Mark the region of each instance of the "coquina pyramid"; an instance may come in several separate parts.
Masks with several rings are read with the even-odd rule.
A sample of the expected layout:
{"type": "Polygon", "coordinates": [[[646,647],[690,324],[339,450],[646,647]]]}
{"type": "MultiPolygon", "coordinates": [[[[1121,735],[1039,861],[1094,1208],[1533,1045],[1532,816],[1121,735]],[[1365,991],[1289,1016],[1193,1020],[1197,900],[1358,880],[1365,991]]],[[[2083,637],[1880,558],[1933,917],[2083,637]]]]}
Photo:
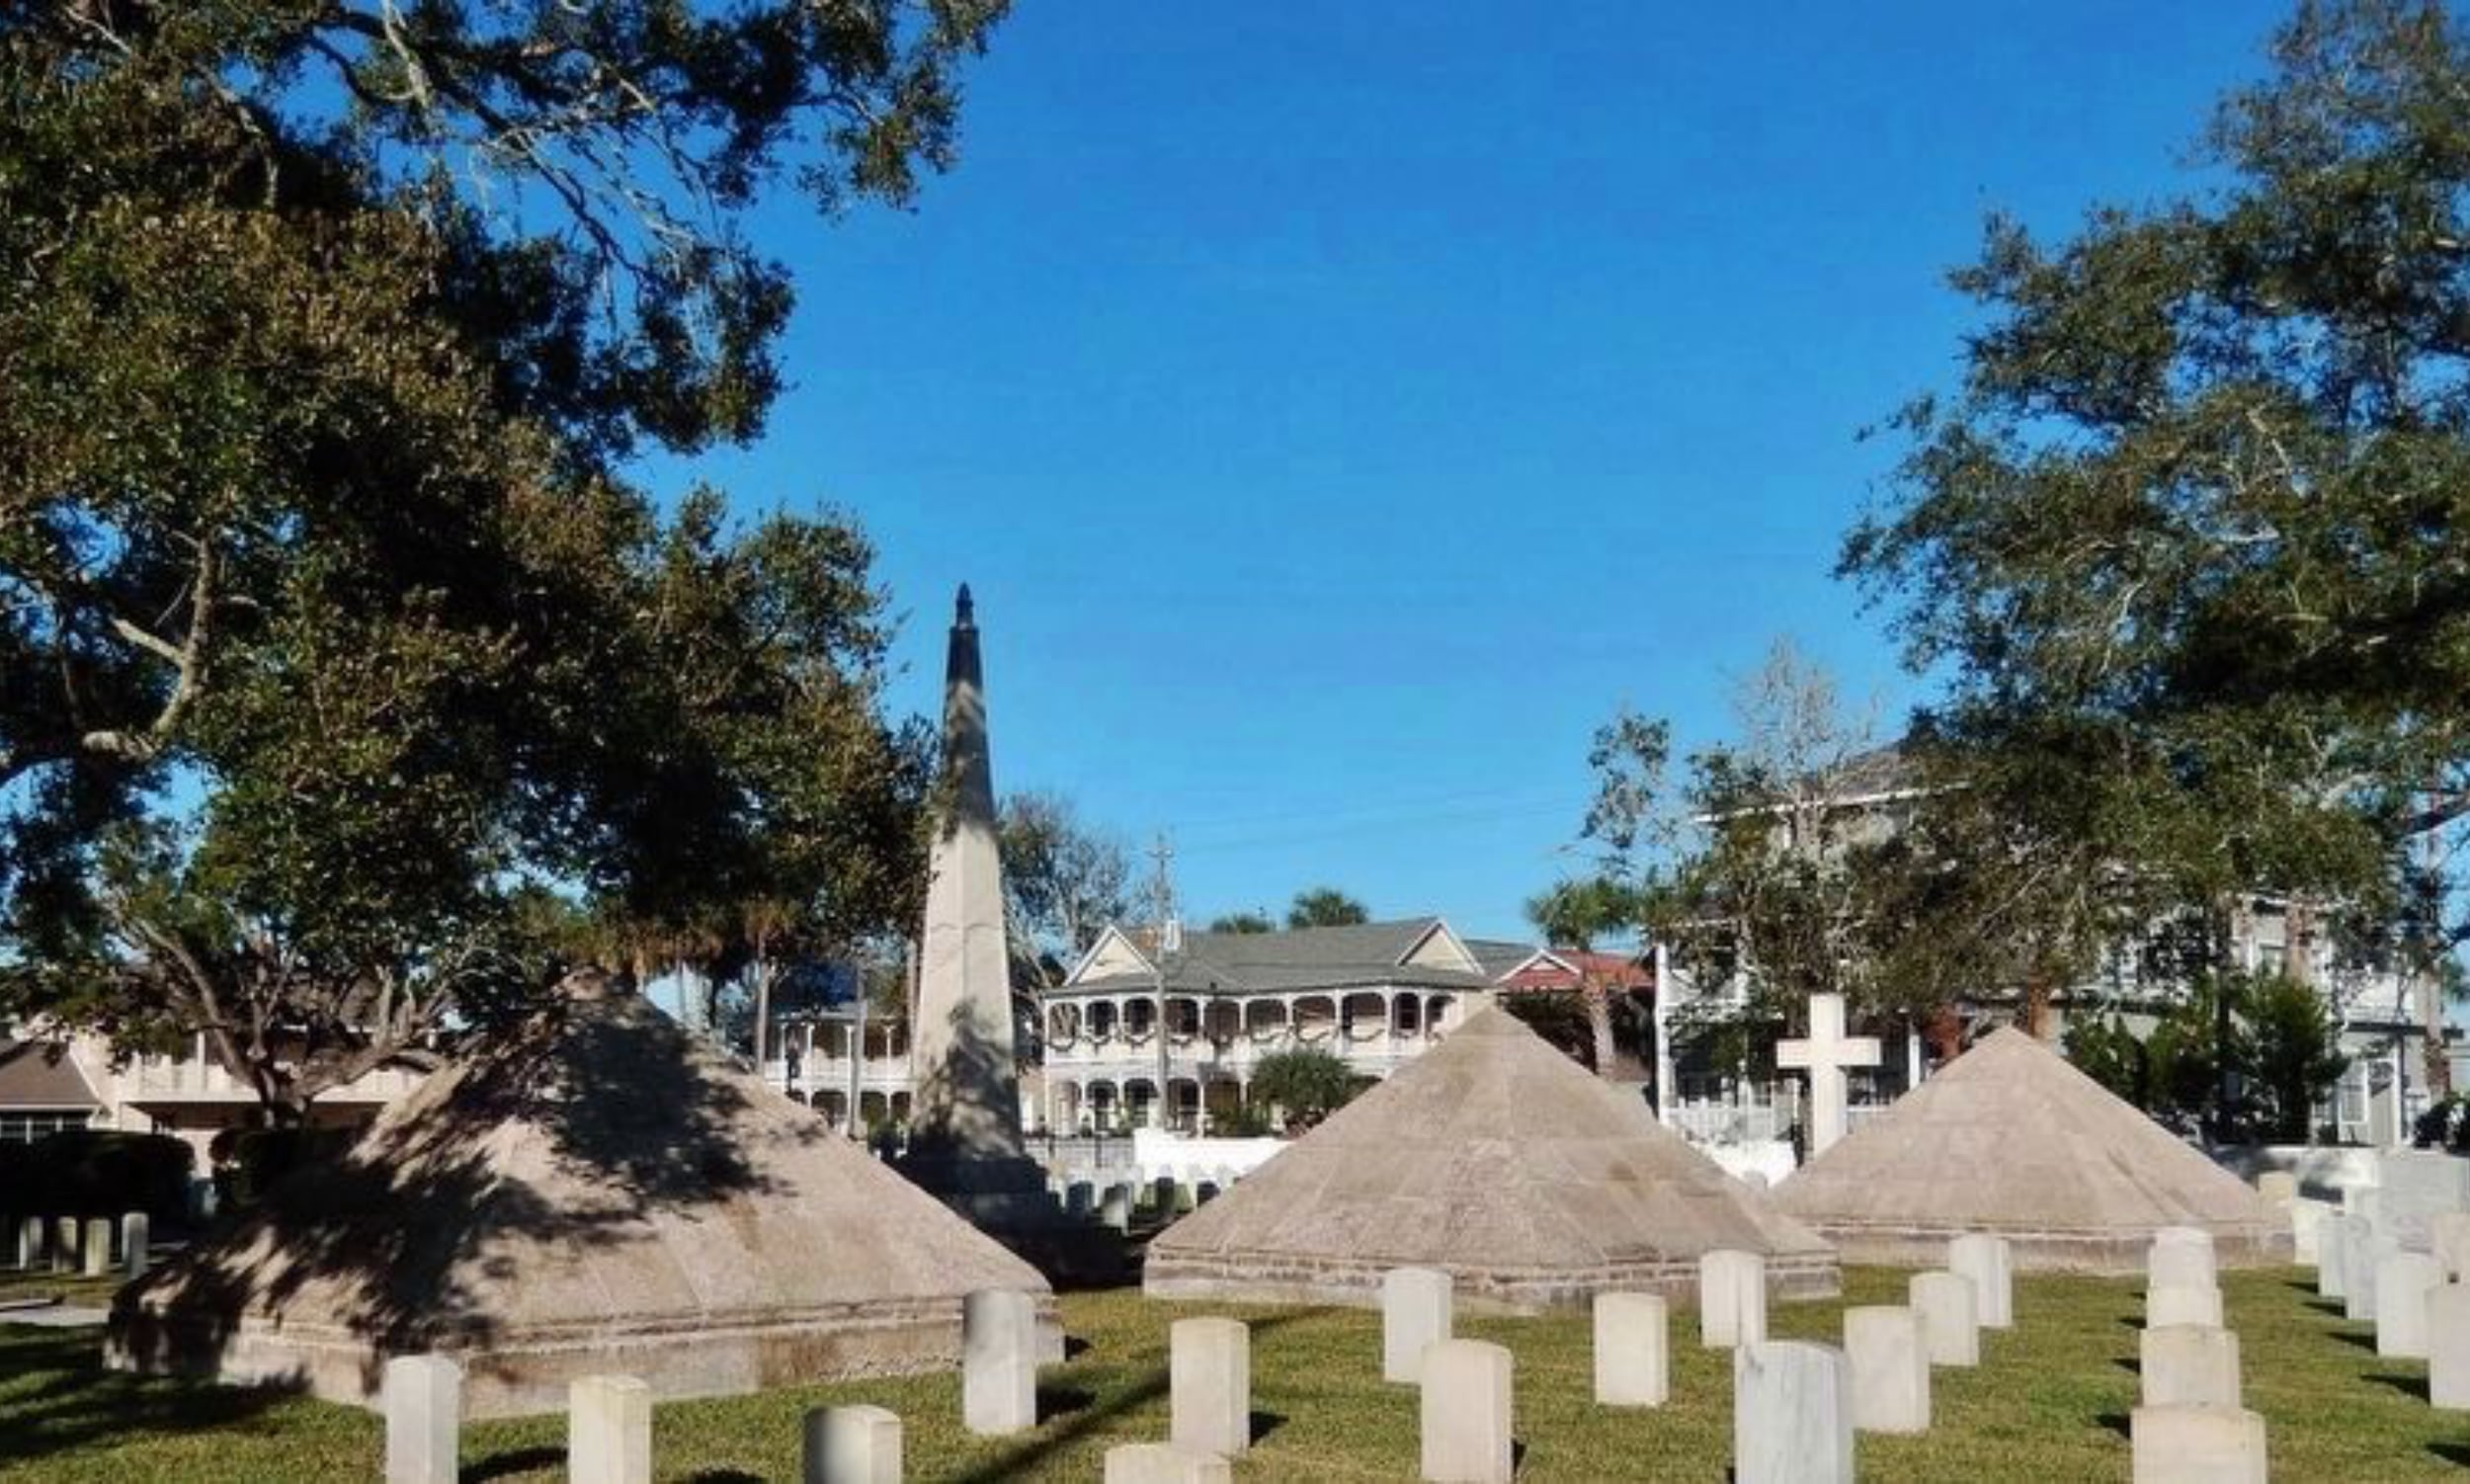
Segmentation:
{"type": "Polygon", "coordinates": [[[384,1360],[401,1353],[446,1352],[463,1364],[465,1412],[480,1417],[563,1408],[570,1378],[604,1371],[641,1376],[662,1397],[715,1394],[957,1363],[962,1296],[983,1287],[1048,1292],[1039,1274],[801,1108],[723,1059],[631,991],[581,975],[555,1005],[388,1109],[335,1169],[311,1169],[278,1187],[248,1220],[122,1291],[113,1313],[107,1354],[119,1368],[295,1384],[327,1399],[374,1406],[384,1360]]]}
{"type": "Polygon", "coordinates": [[[1580,1305],[1602,1290],[1693,1292],[1699,1256],[1722,1247],[1765,1254],[1771,1290],[1788,1296],[1834,1294],[1841,1278],[1833,1247],[1664,1128],[1637,1096],[1594,1077],[1504,1011],[1486,1008],[1217,1198],[1163,1231],[1148,1248],[1143,1288],[1154,1297],[1234,1297],[1275,1302],[1372,1302],[1387,1269],[1417,1265],[1450,1272],[1462,1304],[1515,1311],[1580,1305]]]}
{"type": "Polygon", "coordinates": [[[1941,1265],[1947,1238],[1971,1231],[2007,1236],[2020,1269],[2098,1273],[2141,1273],[2152,1233],[2164,1226],[2193,1226],[2211,1232],[2223,1265],[2289,1261],[2287,1222],[2245,1184],[2021,1031],[2007,1027],[1987,1036],[1886,1112],[1853,1131],[1776,1188],[1776,1205],[1838,1242],[1847,1262],[1910,1266],[1941,1265]]]}

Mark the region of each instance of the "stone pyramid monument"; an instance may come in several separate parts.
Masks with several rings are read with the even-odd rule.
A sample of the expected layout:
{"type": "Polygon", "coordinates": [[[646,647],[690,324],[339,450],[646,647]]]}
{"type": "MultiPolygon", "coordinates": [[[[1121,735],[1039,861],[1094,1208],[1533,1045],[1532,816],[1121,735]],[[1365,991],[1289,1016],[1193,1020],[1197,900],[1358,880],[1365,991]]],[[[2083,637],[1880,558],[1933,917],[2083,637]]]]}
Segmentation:
{"type": "Polygon", "coordinates": [[[314,1169],[280,1185],[250,1219],[121,1291],[112,1316],[106,1354],[117,1368],[296,1384],[325,1399],[374,1406],[383,1360],[396,1354],[448,1352],[465,1367],[465,1411],[484,1417],[563,1408],[570,1378],[612,1370],[643,1377],[661,1397],[715,1394],[957,1363],[962,1296],[980,1288],[1049,1291],[1036,1272],[803,1110],[713,1053],[631,991],[580,974],[556,1003],[389,1109],[336,1169],[314,1169]]]}
{"type": "Polygon", "coordinates": [[[2248,1186],[2072,1066],[2028,1033],[2011,1027],[1993,1032],[1875,1119],[1858,1128],[1777,1187],[1776,1205],[1838,1242],[1847,1262],[1910,1266],[1939,1266],[1947,1238],[1971,1231],[2007,1236],[2022,1270],[2140,1274],[2153,1232],[2164,1226],[2193,1226],[2212,1232],[2223,1265],[2252,1265],[2291,1261],[2287,1223],[2248,1186]]]}
{"type": "Polygon", "coordinates": [[[1699,1256],[1718,1247],[1764,1253],[1772,1291],[1793,1297],[1835,1294],[1841,1278],[1834,1249],[1662,1126],[1638,1098],[1591,1075],[1503,1010],[1482,1011],[1216,1199],[1160,1233],[1148,1248],[1143,1287],[1151,1296],[1231,1298],[1277,1302],[1374,1302],[1384,1271],[1411,1264],[1452,1273],[1460,1304],[1514,1312],[1584,1304],[1600,1289],[1694,1293],[1699,1256]]]}

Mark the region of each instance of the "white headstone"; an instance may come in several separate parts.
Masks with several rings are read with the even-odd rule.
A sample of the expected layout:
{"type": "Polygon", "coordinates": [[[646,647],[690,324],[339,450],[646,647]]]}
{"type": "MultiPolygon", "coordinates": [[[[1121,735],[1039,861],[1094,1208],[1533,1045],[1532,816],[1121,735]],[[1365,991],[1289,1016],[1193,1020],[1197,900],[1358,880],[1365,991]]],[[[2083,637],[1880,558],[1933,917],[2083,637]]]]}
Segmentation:
{"type": "Polygon", "coordinates": [[[1178,1320],[1171,1326],[1171,1441],[1181,1446],[1230,1457],[1244,1453],[1250,1445],[1250,1400],[1249,1328],[1243,1321],[1218,1316],[1178,1320]]]}
{"type": "Polygon", "coordinates": [[[1949,1241],[1947,1270],[1967,1278],[1974,1283],[1978,1323],[1981,1328],[2002,1330],[2014,1327],[2012,1247],[2006,1238],[1987,1234],[1968,1234],[1949,1241]]]}
{"type": "Polygon", "coordinates": [[[569,1385],[569,1477],[572,1484],[650,1484],[652,1473],[652,1426],[650,1386],[640,1378],[622,1375],[593,1375],[576,1378],[569,1385]]]}
{"type": "Polygon", "coordinates": [[[2214,1406],[2137,1407],[2130,1416],[2133,1484],[2267,1484],[2265,1429],[2262,1417],[2249,1410],[2214,1406]]]}
{"type": "Polygon", "coordinates": [[[24,1216],[18,1223],[17,1243],[18,1265],[21,1269],[32,1270],[39,1266],[44,1256],[44,1221],[39,1216],[24,1216]]]}
{"type": "Polygon", "coordinates": [[[1767,1339],[1765,1256],[1722,1248],[1702,1255],[1699,1261],[1699,1321],[1701,1345],[1706,1348],[1731,1348],[1767,1339]]]}
{"type": "Polygon", "coordinates": [[[1852,1484],[1854,1479],[1853,1400],[1851,1370],[1843,1351],[1822,1344],[1788,1341],[1763,1341],[1744,1344],[1734,1354],[1734,1484],[1852,1484]]]}
{"type": "Polygon", "coordinates": [[[903,1433],[899,1417],[888,1409],[870,1405],[812,1408],[805,1414],[802,1484],[903,1484],[903,1433]]]}
{"type": "Polygon", "coordinates": [[[2167,1227],[2156,1232],[2147,1251],[2147,1283],[2153,1287],[2176,1285],[2202,1287],[2217,1285],[2217,1269],[2213,1239],[2207,1231],[2187,1227],[2167,1227]]]}
{"type": "Polygon", "coordinates": [[[1878,1038],[1846,1036],[1845,998],[1838,994],[1815,994],[1810,997],[1810,1033],[1806,1038],[1778,1040],[1774,1049],[1777,1067],[1808,1071],[1810,1088],[1809,1157],[1816,1158],[1846,1134],[1849,1120],[1846,1071],[1850,1068],[1880,1066],[1883,1056],[1878,1038]]]}
{"type": "Polygon", "coordinates": [[[2429,1219],[2441,1211],[2470,1211],[2470,1160],[2442,1150],[2391,1150],[2379,1155],[2377,1195],[2371,1215],[2378,1227],[2401,1250],[2424,1253],[2431,1250],[2429,1219]]]}
{"type": "Polygon", "coordinates": [[[2470,1286],[2444,1283],[2428,1294],[2429,1339],[2429,1399],[2433,1407],[2450,1410],[2470,1410],[2470,1286]]]}
{"type": "Polygon", "coordinates": [[[1421,1379],[1425,1348],[1452,1337],[1452,1282],[1449,1274],[1423,1268],[1398,1268],[1384,1274],[1381,1291],[1383,1326],[1383,1379],[1390,1382],[1413,1383],[1421,1379]]]}
{"type": "Polygon", "coordinates": [[[2320,1297],[2341,1299],[2346,1297],[2347,1217],[2327,1211],[2316,1223],[2317,1257],[2317,1292],[2320,1297]]]}
{"type": "Polygon", "coordinates": [[[1669,1400],[1669,1333],[1667,1300],[1659,1294],[1601,1292],[1593,1299],[1594,1367],[1596,1400],[1600,1406],[1658,1407],[1669,1400]]]}
{"type": "Polygon", "coordinates": [[[2380,1357],[2404,1359],[2429,1359],[2430,1345],[2429,1296],[2444,1279],[2435,1258],[2425,1253],[2401,1252],[2388,1255],[2379,1262],[2376,1282],[2375,1327],[2376,1354],[2380,1357]]]}
{"type": "Polygon", "coordinates": [[[84,1277],[104,1277],[110,1273],[112,1266],[112,1243],[113,1223],[108,1217],[90,1217],[83,1222],[82,1273],[84,1277]]]}
{"type": "Polygon", "coordinates": [[[121,1219],[124,1277],[130,1281],[142,1278],[148,1269],[150,1241],[150,1217],[146,1211],[130,1211],[121,1219]]]}
{"type": "Polygon", "coordinates": [[[53,1224],[52,1267],[54,1272],[70,1272],[77,1267],[80,1227],[77,1218],[70,1216],[57,1217],[53,1224]]]}
{"type": "Polygon", "coordinates": [[[1932,1365],[1969,1367],[1979,1364],[1979,1333],[1976,1292],[1969,1278],[1941,1270],[1915,1274],[1908,1282],[1908,1299],[1921,1324],[1926,1351],[1932,1365]]]}
{"type": "Polygon", "coordinates": [[[1110,1446],[1103,1458],[1103,1484],[1230,1484],[1233,1477],[1231,1462],[1223,1456],[1167,1443],[1136,1443],[1110,1446]]]}
{"type": "Polygon", "coordinates": [[[2221,1291],[2213,1285],[2170,1284],[2147,1290],[2145,1320],[2147,1328],[2179,1325],[2223,1326],[2223,1306],[2221,1291]]]}
{"type": "Polygon", "coordinates": [[[1512,1355],[1505,1347],[1473,1340],[1442,1340],[1424,1351],[1420,1403],[1421,1433],[1421,1479],[1439,1484],[1512,1484],[1515,1463],[1512,1355]]]}
{"type": "Polygon", "coordinates": [[[401,1356],[387,1361],[381,1375],[381,1397],[385,1434],[385,1484],[456,1484],[459,1474],[458,1449],[461,1374],[458,1364],[442,1355],[401,1356]]]}
{"type": "Polygon", "coordinates": [[[1859,1306],[1844,1311],[1844,1351],[1851,1370],[1854,1427],[1861,1431],[1894,1434],[1927,1433],[1931,1422],[1931,1365],[1918,1314],[1906,1306],[1859,1306]]]}
{"type": "Polygon", "coordinates": [[[1038,1346],[1035,1300],[1029,1292],[996,1289],[970,1292],[963,1301],[963,1419],[968,1432],[986,1437],[1028,1431],[1036,1425],[1036,1369],[1038,1346]]]}
{"type": "Polygon", "coordinates": [[[2293,1240],[2294,1258],[2300,1265],[2317,1267],[2321,1278],[2321,1233],[2333,1208],[2327,1203],[2301,1196],[2288,1203],[2288,1214],[2293,1240]]]}
{"type": "Polygon", "coordinates": [[[2236,1407],[2242,1404],[2239,1341],[2235,1333],[2210,1326],[2169,1325],[2147,1328],[2141,1334],[2139,1354],[2142,1404],[2147,1407],[2196,1405],[2236,1407]]]}
{"type": "Polygon", "coordinates": [[[1128,1230],[1132,1201],[1132,1188],[1127,1184],[1117,1183],[1107,1188],[1101,1202],[1101,1221],[1105,1225],[1118,1231],[1128,1230]]]}
{"type": "Polygon", "coordinates": [[[2377,1227],[2372,1218],[2353,1215],[2343,1218],[2342,1250],[2345,1268],[2344,1287],[2345,1317],[2356,1321],[2372,1321],[2375,1311],[2375,1278],[2382,1259],[2400,1250],[2390,1235],[2377,1227]]]}
{"type": "Polygon", "coordinates": [[[2470,1275],[2470,1212],[2437,1212],[2429,1219],[2430,1251],[2442,1269],[2447,1281],[2460,1281],[2470,1275]]]}

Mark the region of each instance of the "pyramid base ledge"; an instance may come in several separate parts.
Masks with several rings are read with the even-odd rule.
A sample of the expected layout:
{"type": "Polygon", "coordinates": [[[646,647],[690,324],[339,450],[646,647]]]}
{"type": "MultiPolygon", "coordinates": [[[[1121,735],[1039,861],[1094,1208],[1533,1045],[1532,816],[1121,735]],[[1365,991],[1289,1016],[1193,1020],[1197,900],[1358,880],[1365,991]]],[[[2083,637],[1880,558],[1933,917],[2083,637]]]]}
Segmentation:
{"type": "MultiPolygon", "coordinates": [[[[1163,1252],[1153,1245],[1145,1260],[1143,1295],[1159,1299],[1377,1307],[1383,1275],[1397,1266],[1422,1266],[1447,1271],[1453,1278],[1453,1304],[1460,1312],[1518,1316],[1586,1309],[1600,1292],[1640,1292],[1695,1301],[1698,1280],[1696,1257],[1631,1262],[1569,1270],[1519,1270],[1409,1259],[1388,1262],[1274,1256],[1235,1258],[1163,1252]]],[[[1767,1255],[1769,1293],[1781,1300],[1832,1298],[1842,1293],[1840,1264],[1835,1254],[1767,1255]]]]}
{"type": "MultiPolygon", "coordinates": [[[[107,1367],[131,1374],[179,1376],[304,1393],[330,1402],[377,1409],[385,1361],[398,1354],[443,1353],[463,1368],[462,1411],[470,1419],[563,1412],[570,1382],[585,1375],[621,1374],[643,1379],[658,1400],[746,1394],[770,1388],[956,1368],[961,1359],[961,1301],[944,1297],[854,1305],[826,1314],[711,1316],[700,1322],[672,1317],[494,1334],[464,1345],[451,1340],[391,1351],[351,1330],[279,1324],[252,1315],[239,1321],[123,1306],[112,1314],[104,1348],[107,1367]]],[[[1062,1334],[1052,1295],[1039,1293],[1041,1349],[1060,1360],[1062,1334]]]]}
{"type": "MultiPolygon", "coordinates": [[[[1796,1212],[1795,1217],[1836,1244],[1844,1264],[1906,1269],[1944,1268],[1950,1239],[1975,1233],[2001,1236],[2009,1241],[2014,1271],[2106,1277],[2139,1277],[2145,1273],[2150,1242],[2157,1227],[2099,1231],[2070,1231],[1984,1223],[1967,1225],[1891,1225],[1831,1220],[1796,1212]]],[[[2217,1264],[2226,1270],[2288,1266],[2296,1261],[2290,1232],[2245,1225],[2226,1226],[2190,1221],[2183,1223],[2212,1233],[2217,1264]]]]}

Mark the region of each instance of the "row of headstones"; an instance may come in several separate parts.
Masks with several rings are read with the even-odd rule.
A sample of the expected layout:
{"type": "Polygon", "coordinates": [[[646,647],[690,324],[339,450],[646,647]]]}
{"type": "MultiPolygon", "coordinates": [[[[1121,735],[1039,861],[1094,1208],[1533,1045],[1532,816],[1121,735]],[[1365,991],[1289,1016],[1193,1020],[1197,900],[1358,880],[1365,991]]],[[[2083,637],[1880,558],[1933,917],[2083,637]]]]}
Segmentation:
{"type": "Polygon", "coordinates": [[[15,1261],[19,1271],[82,1272],[85,1277],[107,1277],[114,1271],[116,1233],[121,1270],[132,1280],[147,1272],[150,1238],[150,1218],[147,1212],[135,1211],[123,1215],[117,1223],[105,1216],[92,1218],[24,1216],[15,1221],[15,1261]]]}
{"type": "Polygon", "coordinates": [[[1162,1175],[1146,1182],[1117,1181],[1102,1189],[1091,1181],[1065,1181],[1050,1184],[1050,1192],[1062,1200],[1067,1216],[1093,1218],[1118,1230],[1127,1230],[1136,1210],[1143,1208],[1162,1218],[1194,1208],[1215,1198],[1235,1179],[1232,1170],[1221,1171],[1216,1179],[1181,1182],[1173,1175],[1162,1175]]]}
{"type": "Polygon", "coordinates": [[[2404,1250],[2398,1234],[2382,1222],[2378,1189],[2355,1188],[2346,1193],[2345,1213],[2318,1223],[2315,1255],[2318,1296],[2343,1300],[2345,1319],[2373,1322],[2375,1353],[2382,1358],[2425,1360],[2429,1367],[2428,1400],[2439,1410],[2470,1410],[2470,1211],[2440,1210],[2426,1214],[2429,1252],[2404,1250]]]}
{"type": "MultiPolygon", "coordinates": [[[[1228,1479],[1228,1460],[1248,1449],[1250,1439],[1249,1330],[1239,1321],[1212,1318],[1178,1321],[1171,1335],[1171,1441],[1111,1448],[1105,1477],[1113,1484],[1201,1484],[1228,1479]]],[[[971,1434],[1000,1437],[1032,1429],[1037,1423],[1036,1374],[1042,1349],[1035,1296],[1008,1289],[967,1294],[963,1304],[962,1421],[971,1434]]],[[[381,1395],[386,1440],[385,1484],[453,1484],[458,1474],[462,1371],[449,1356],[396,1357],[384,1368],[381,1395]]],[[[645,1381],[624,1375],[594,1375],[569,1383],[568,1475],[577,1484],[647,1484],[652,1475],[652,1395],[645,1381]]],[[[811,1409],[803,1422],[803,1484],[898,1484],[903,1476],[903,1430],[899,1416],[878,1406],[856,1405],[811,1409]]]]}
{"type": "Polygon", "coordinates": [[[2241,1480],[2261,1484],[2267,1478],[2266,1429],[2261,1415],[2244,1408],[2238,1336],[2226,1326],[2213,1237],[2199,1228],[2172,1227],[2158,1230],[2147,1249],[2144,1326],[2139,1342],[2140,1403],[2129,1417],[2134,1484],[2180,1484],[2183,1481],[2241,1480]]]}
{"type": "MultiPolygon", "coordinates": [[[[1700,1345],[1734,1352],[1734,1465],[1736,1484],[1851,1484],[1855,1431],[1910,1434],[1928,1431],[1932,1367],[1978,1364],[1981,1329],[2013,1326],[2012,1255],[2005,1239],[1973,1234],[1950,1242],[1948,1269],[1914,1276],[1907,1306],[1863,1306],[1846,1310],[1843,1346],[1768,1340],[1766,1263],[1760,1254],[1720,1249],[1702,1256],[1697,1274],[1700,1345]]],[[[1385,1275],[1382,1290],[1385,1379],[1421,1384],[1422,1478],[1451,1484],[1496,1484],[1514,1477],[1512,1356],[1504,1347],[1451,1338],[1453,1291],[1448,1274],[1402,1268],[1385,1275]]],[[[1667,1403],[1671,1379],[1667,1299],[1652,1293],[1608,1292],[1597,1295],[1593,1309],[1595,1392],[1598,1405],[1653,1408],[1667,1403]]]]}

